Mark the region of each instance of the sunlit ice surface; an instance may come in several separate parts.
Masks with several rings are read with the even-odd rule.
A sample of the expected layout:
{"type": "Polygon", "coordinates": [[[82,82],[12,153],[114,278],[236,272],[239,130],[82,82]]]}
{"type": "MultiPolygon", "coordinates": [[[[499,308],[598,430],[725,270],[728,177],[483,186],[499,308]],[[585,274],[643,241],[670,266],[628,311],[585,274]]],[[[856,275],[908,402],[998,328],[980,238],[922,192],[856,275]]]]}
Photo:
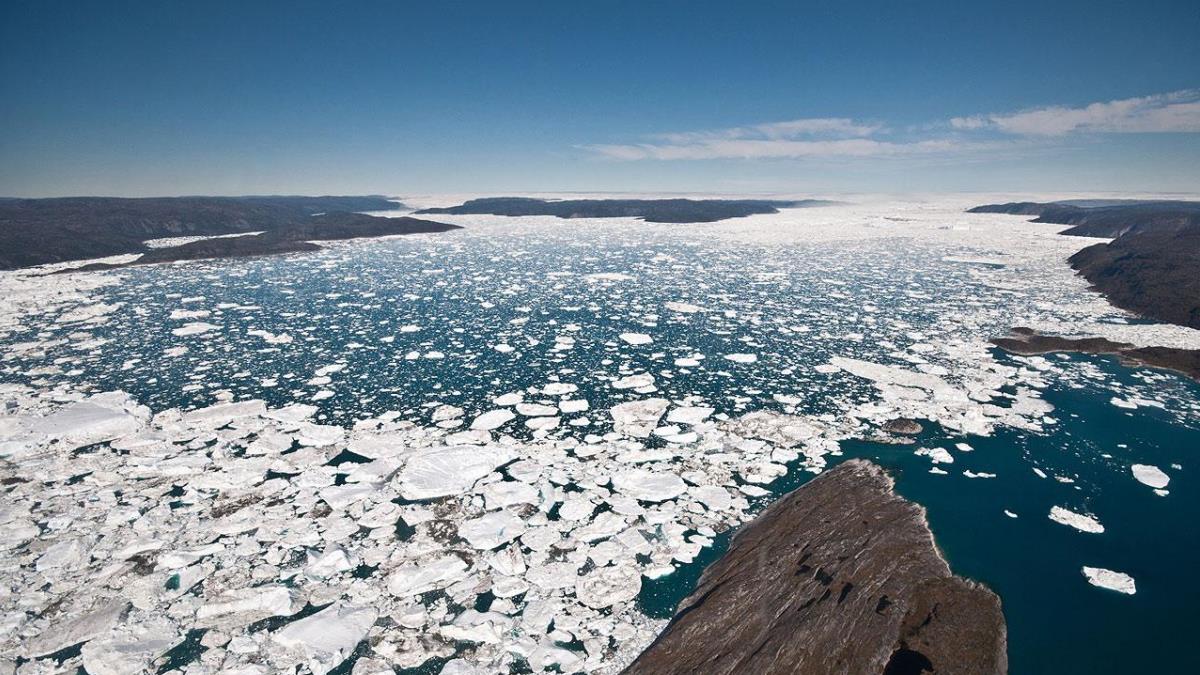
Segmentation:
{"type": "MultiPolygon", "coordinates": [[[[16,485],[5,518],[39,544],[5,559],[26,599],[5,601],[14,645],[43,628],[51,619],[17,611],[31,596],[56,597],[72,577],[105,570],[107,582],[84,586],[70,611],[104,622],[106,602],[132,596],[125,625],[142,627],[66,659],[102,659],[152,639],[187,653],[181,661],[232,668],[265,657],[273,666],[321,668],[334,652],[437,672],[454,659],[490,667],[602,671],[618,669],[651,640],[733,528],[825,466],[853,454],[869,455],[904,473],[898,488],[930,507],[933,529],[970,532],[980,513],[951,506],[990,493],[988,517],[1008,528],[1014,546],[1032,535],[1063,551],[1044,560],[1048,572],[1070,579],[1035,602],[1018,601],[1009,613],[1014,666],[1046,657],[1016,626],[1025,615],[1098,593],[1079,568],[1139,565],[1137,601],[1162,611],[1176,560],[1155,565],[1101,550],[1085,561],[1069,557],[1089,540],[1151,525],[1132,515],[1178,500],[1194,516],[1197,506],[1186,485],[1187,457],[1158,446],[1194,441],[1200,406],[1196,385],[1176,375],[1089,357],[1015,357],[999,353],[986,342],[1015,326],[1150,345],[1200,348],[1200,332],[1133,319],[1088,290],[1064,260],[1089,241],[1014,216],[962,213],[973,201],[939,199],[826,206],[701,225],[649,224],[631,220],[437,216],[466,228],[452,233],[339,243],[313,254],[132,268],[108,273],[43,276],[3,273],[4,454],[15,474],[40,480],[16,485]],[[873,444],[882,423],[897,418],[921,419],[928,429],[911,445],[873,444]],[[306,618],[319,612],[345,642],[316,648],[306,618]],[[1077,417],[1121,420],[1108,437],[1080,441],[1077,417]],[[1153,465],[1171,478],[1166,490],[1135,481],[1132,464],[1153,465]],[[1151,504],[1124,508],[1103,495],[1127,491],[1151,504]],[[158,562],[147,575],[120,567],[136,555],[158,562]],[[20,528],[56,518],[53,529],[20,528]],[[1075,515],[1051,521],[1052,506],[1075,515]]],[[[1010,590],[966,536],[949,535],[970,573],[1010,590]]],[[[1102,625],[1126,609],[1101,596],[1090,620],[1102,625]]],[[[1165,531],[1147,553],[1170,552],[1165,531]]]]}

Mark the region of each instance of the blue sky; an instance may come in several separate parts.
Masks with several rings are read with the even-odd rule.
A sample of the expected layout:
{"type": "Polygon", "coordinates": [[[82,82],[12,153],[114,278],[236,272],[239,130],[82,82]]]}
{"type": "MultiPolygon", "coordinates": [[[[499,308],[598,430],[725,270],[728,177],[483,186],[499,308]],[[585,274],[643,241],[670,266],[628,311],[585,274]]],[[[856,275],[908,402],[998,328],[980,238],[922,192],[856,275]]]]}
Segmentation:
{"type": "Polygon", "coordinates": [[[1189,1],[935,2],[535,2],[529,3],[79,2],[5,0],[0,15],[0,194],[23,196],[82,194],[147,195],[285,193],[604,191],[838,192],[843,191],[1198,191],[1200,179],[1200,3],[1189,1]]]}

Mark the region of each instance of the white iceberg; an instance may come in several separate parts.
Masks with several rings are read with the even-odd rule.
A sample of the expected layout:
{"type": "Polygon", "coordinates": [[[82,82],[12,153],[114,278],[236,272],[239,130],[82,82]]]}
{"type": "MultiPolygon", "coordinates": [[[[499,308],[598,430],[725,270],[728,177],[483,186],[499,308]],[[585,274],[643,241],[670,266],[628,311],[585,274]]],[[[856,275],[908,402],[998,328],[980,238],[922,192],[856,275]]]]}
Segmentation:
{"type": "Polygon", "coordinates": [[[641,572],[631,564],[598,568],[585,575],[577,577],[575,584],[576,597],[586,606],[596,610],[630,602],[641,592],[641,572]]]}
{"type": "Polygon", "coordinates": [[[367,634],[377,617],[376,611],[371,607],[336,602],[328,607],[312,615],[288,624],[271,635],[272,640],[285,648],[302,654],[314,675],[324,675],[345,661],[367,634]]]}
{"type": "MultiPolygon", "coordinates": [[[[505,409],[496,409],[481,414],[475,418],[470,426],[471,430],[479,430],[490,431],[498,428],[515,418],[516,416],[512,411],[505,409]]],[[[507,402],[502,405],[513,405],[507,402]]]]}
{"type": "Polygon", "coordinates": [[[615,406],[609,411],[613,421],[613,427],[616,432],[637,438],[646,438],[650,436],[669,404],[668,399],[658,398],[653,398],[619,404],[615,406]]]}
{"type": "Polygon", "coordinates": [[[466,577],[467,566],[460,557],[452,555],[446,555],[422,564],[408,564],[400,566],[388,576],[387,585],[389,592],[398,597],[409,597],[446,587],[466,577]]]}
{"type": "Polygon", "coordinates": [[[1049,518],[1054,521],[1077,529],[1084,532],[1091,533],[1102,533],[1106,530],[1101,523],[1093,517],[1077,513],[1068,509],[1057,506],[1053,506],[1049,514],[1049,518]]]}
{"type": "Polygon", "coordinates": [[[200,606],[196,613],[197,623],[202,626],[210,626],[222,624],[243,625],[272,616],[289,616],[299,611],[306,604],[298,591],[281,585],[265,585],[253,587],[229,590],[200,606]]]}
{"type": "Polygon", "coordinates": [[[1166,488],[1170,481],[1169,476],[1156,466],[1140,464],[1135,464],[1130,467],[1133,475],[1137,481],[1152,488],[1159,489],[1166,488]]]}
{"type": "Polygon", "coordinates": [[[459,536],[466,540],[472,547],[482,550],[489,550],[494,549],[520,536],[525,530],[525,524],[520,518],[505,510],[486,513],[488,514],[463,522],[458,529],[459,536]]]}
{"type": "Polygon", "coordinates": [[[1136,593],[1136,582],[1129,574],[1101,568],[1082,566],[1082,572],[1090,584],[1102,588],[1131,595],[1136,593]]]}
{"type": "Polygon", "coordinates": [[[407,462],[396,478],[401,496],[410,500],[422,500],[458,494],[464,492],[473,486],[476,481],[492,472],[496,468],[512,461],[516,456],[511,449],[492,446],[462,445],[430,448],[420,451],[409,457],[407,462]]]}
{"type": "Polygon", "coordinates": [[[612,483],[616,491],[642,501],[651,502],[661,502],[676,498],[687,490],[687,486],[678,475],[666,473],[657,473],[642,469],[631,469],[612,475],[612,483]]]}

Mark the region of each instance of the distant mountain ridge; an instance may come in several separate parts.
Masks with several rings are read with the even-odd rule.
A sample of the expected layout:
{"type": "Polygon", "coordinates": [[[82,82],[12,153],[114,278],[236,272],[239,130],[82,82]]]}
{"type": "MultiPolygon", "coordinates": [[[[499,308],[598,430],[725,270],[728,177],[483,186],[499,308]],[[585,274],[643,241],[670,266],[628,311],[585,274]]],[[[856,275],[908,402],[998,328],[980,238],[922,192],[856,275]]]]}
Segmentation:
{"type": "Polygon", "coordinates": [[[149,251],[142,241],[156,238],[186,236],[209,236],[272,230],[286,226],[300,224],[318,214],[330,213],[395,210],[404,206],[383,196],[246,196],[242,197],[168,197],[158,198],[72,197],[40,199],[0,198],[0,270],[42,264],[149,251]]]}
{"type": "Polygon", "coordinates": [[[259,234],[204,239],[175,246],[152,249],[133,262],[116,264],[92,263],[70,271],[91,271],[178,261],[260,256],[321,250],[320,246],[311,242],[424,233],[438,233],[462,228],[458,226],[408,217],[384,218],[357,213],[338,212],[313,216],[300,224],[288,225],[259,234]]]}
{"type": "Polygon", "coordinates": [[[795,201],[740,199],[584,199],[554,200],[520,197],[492,197],[469,200],[458,206],[426,209],[416,212],[420,214],[485,214],[507,216],[555,216],[563,219],[630,217],[656,223],[704,223],[751,215],[777,213],[780,208],[828,205],[834,203],[818,200],[801,200],[795,201]]]}
{"type": "Polygon", "coordinates": [[[1043,203],[1025,202],[979,206],[969,210],[975,213],[1003,213],[1038,216],[1032,221],[1070,225],[1062,234],[1113,238],[1112,242],[1095,244],[1081,250],[1069,258],[1069,263],[1114,305],[1154,319],[1200,329],[1200,202],[1182,201],[1130,201],[1089,207],[1063,202],[1043,203]]]}
{"type": "Polygon", "coordinates": [[[1037,216],[1032,222],[1073,225],[1062,232],[1068,235],[1114,238],[1135,229],[1192,226],[1200,226],[1200,202],[1187,201],[1109,200],[1069,200],[1049,203],[1029,202],[1018,202],[978,206],[967,211],[973,213],[1000,213],[1037,216]]]}

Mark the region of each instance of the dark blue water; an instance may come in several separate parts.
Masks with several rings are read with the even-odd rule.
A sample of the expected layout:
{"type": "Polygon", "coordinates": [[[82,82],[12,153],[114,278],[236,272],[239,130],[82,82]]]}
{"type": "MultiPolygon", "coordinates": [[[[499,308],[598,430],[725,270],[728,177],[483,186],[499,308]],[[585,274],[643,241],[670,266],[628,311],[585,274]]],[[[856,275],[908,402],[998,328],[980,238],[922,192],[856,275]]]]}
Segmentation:
{"type": "MultiPolygon", "coordinates": [[[[881,464],[895,477],[898,493],[925,506],[937,542],[955,573],[986,583],[1001,596],[1008,625],[1010,672],[1094,675],[1160,672],[1177,673],[1196,672],[1197,657],[1193,647],[1200,594],[1195,578],[1200,568],[1200,488],[1191,471],[1200,448],[1200,429],[1181,425],[1167,412],[1151,408],[1126,411],[1110,405],[1111,390],[1093,386],[1055,386],[1045,393],[1061,422],[1053,433],[1041,435],[1004,429],[992,437],[953,437],[929,424],[912,446],[853,441],[843,442],[844,459],[863,456],[881,464]],[[1135,577],[1138,593],[1130,596],[1091,586],[1080,572],[1083,565],[1119,570],[1135,577]],[[1103,534],[1087,534],[1048,520],[1047,513],[1055,505],[1095,514],[1107,529],[1103,534]],[[955,453],[955,463],[942,466],[950,475],[933,475],[929,458],[913,455],[914,447],[950,446],[965,439],[975,451],[955,453]],[[1133,463],[1155,464],[1171,475],[1170,494],[1163,498],[1133,479],[1128,467],[1133,463]],[[963,470],[998,474],[994,479],[966,478],[963,470]],[[1039,466],[1051,478],[1040,478],[1030,469],[1039,466]],[[1055,475],[1074,479],[1074,483],[1059,482],[1055,475]]],[[[726,533],[691,566],[674,575],[646,584],[639,601],[646,612],[666,619],[695,585],[703,566],[717,559],[729,541],[726,533]]],[[[1111,359],[1076,355],[1070,359],[1078,365],[1092,364],[1114,380],[1128,380],[1134,374],[1111,359]]],[[[771,486],[780,495],[804,484],[814,476],[797,470],[771,486]]],[[[1200,397],[1198,384],[1179,382],[1200,397]]]]}
{"type": "MultiPolygon", "coordinates": [[[[1196,613],[1200,595],[1194,576],[1200,568],[1200,492],[1193,474],[1194,456],[1200,449],[1200,430],[1176,425],[1164,412],[1149,408],[1126,412],[1109,404],[1109,391],[1092,388],[1055,387],[1045,397],[1057,407],[1062,426],[1056,434],[1040,436],[1008,432],[970,440],[976,452],[958,455],[955,467],[998,473],[996,480],[931,475],[919,459],[900,453],[890,457],[876,448],[875,456],[895,473],[899,492],[925,505],[937,540],[956,572],[986,583],[1001,596],[1008,621],[1011,670],[1015,673],[1069,673],[1196,672],[1197,658],[1191,645],[1200,622],[1196,613]],[[1129,596],[1089,586],[1079,570],[1084,564],[1132,574],[1137,584],[1137,595],[1129,596]],[[1083,533],[1048,520],[1047,513],[1054,504],[1096,514],[1107,530],[1100,535],[1083,533]],[[1130,463],[1155,464],[1171,474],[1170,495],[1161,498],[1131,477],[1130,463]],[[1075,485],[1039,478],[1028,467],[1032,462],[1051,475],[1077,476],[1075,485]],[[1015,511],[1020,518],[1010,519],[1001,510],[1015,511]],[[1184,470],[1168,468],[1178,462],[1184,470]]],[[[1128,378],[1131,373],[1107,358],[1099,361],[1112,378],[1128,378]]],[[[850,452],[871,453],[872,447],[849,447],[850,452]]],[[[1198,397],[1200,386],[1190,385],[1198,397]]]]}
{"type": "MultiPolygon", "coordinates": [[[[483,238],[464,245],[398,239],[345,254],[332,250],[313,255],[136,268],[122,272],[123,283],[105,291],[104,301],[122,305],[93,335],[112,341],[99,349],[81,352],[64,343],[35,365],[64,356],[97,388],[128,390],[153,409],[211,406],[216,391],[266,400],[271,405],[310,401],[323,388],[334,395],[317,401],[320,421],[344,425],[392,409],[419,421],[428,412],[421,407],[435,400],[481,411],[495,395],[559,379],[577,384],[596,410],[643,395],[611,389],[609,380],[627,373],[652,373],[660,395],[678,399],[701,393],[719,412],[734,413],[777,406],[771,394],[798,395],[807,414],[838,412],[838,402],[829,401],[828,377],[811,369],[837,355],[877,358],[893,348],[877,346],[877,337],[905,344],[904,330],[945,332],[939,321],[948,310],[978,301],[967,266],[938,265],[940,251],[896,250],[877,242],[858,250],[843,245],[815,247],[803,253],[717,245],[601,241],[579,246],[558,239],[513,241],[483,238]],[[345,366],[328,386],[307,384],[317,368],[336,362],[345,366]],[[194,320],[220,326],[204,335],[177,337],[170,332],[194,320]],[[651,333],[654,344],[632,347],[618,341],[622,332],[651,333]],[[291,336],[290,344],[274,345],[248,333],[254,329],[291,336]],[[671,313],[663,304],[673,301],[695,303],[706,311],[688,314],[671,313]],[[702,366],[681,370],[673,360],[698,353],[706,355],[702,366]],[[722,358],[728,353],[755,353],[757,364],[736,364],[722,358]],[[587,281],[589,273],[630,274],[626,281],[587,281]],[[208,310],[205,317],[170,319],[174,310],[208,310]],[[917,289],[951,288],[934,302],[917,289]],[[576,340],[570,350],[553,349],[560,336],[576,340]],[[186,354],[166,357],[164,351],[187,346],[186,354]],[[500,342],[515,348],[510,354],[495,351],[500,342]],[[880,318],[861,311],[871,304],[880,318]]],[[[32,339],[42,329],[63,337],[77,326],[37,325],[12,340],[32,339]]],[[[869,395],[870,383],[840,374],[840,391],[869,395]]]]}

